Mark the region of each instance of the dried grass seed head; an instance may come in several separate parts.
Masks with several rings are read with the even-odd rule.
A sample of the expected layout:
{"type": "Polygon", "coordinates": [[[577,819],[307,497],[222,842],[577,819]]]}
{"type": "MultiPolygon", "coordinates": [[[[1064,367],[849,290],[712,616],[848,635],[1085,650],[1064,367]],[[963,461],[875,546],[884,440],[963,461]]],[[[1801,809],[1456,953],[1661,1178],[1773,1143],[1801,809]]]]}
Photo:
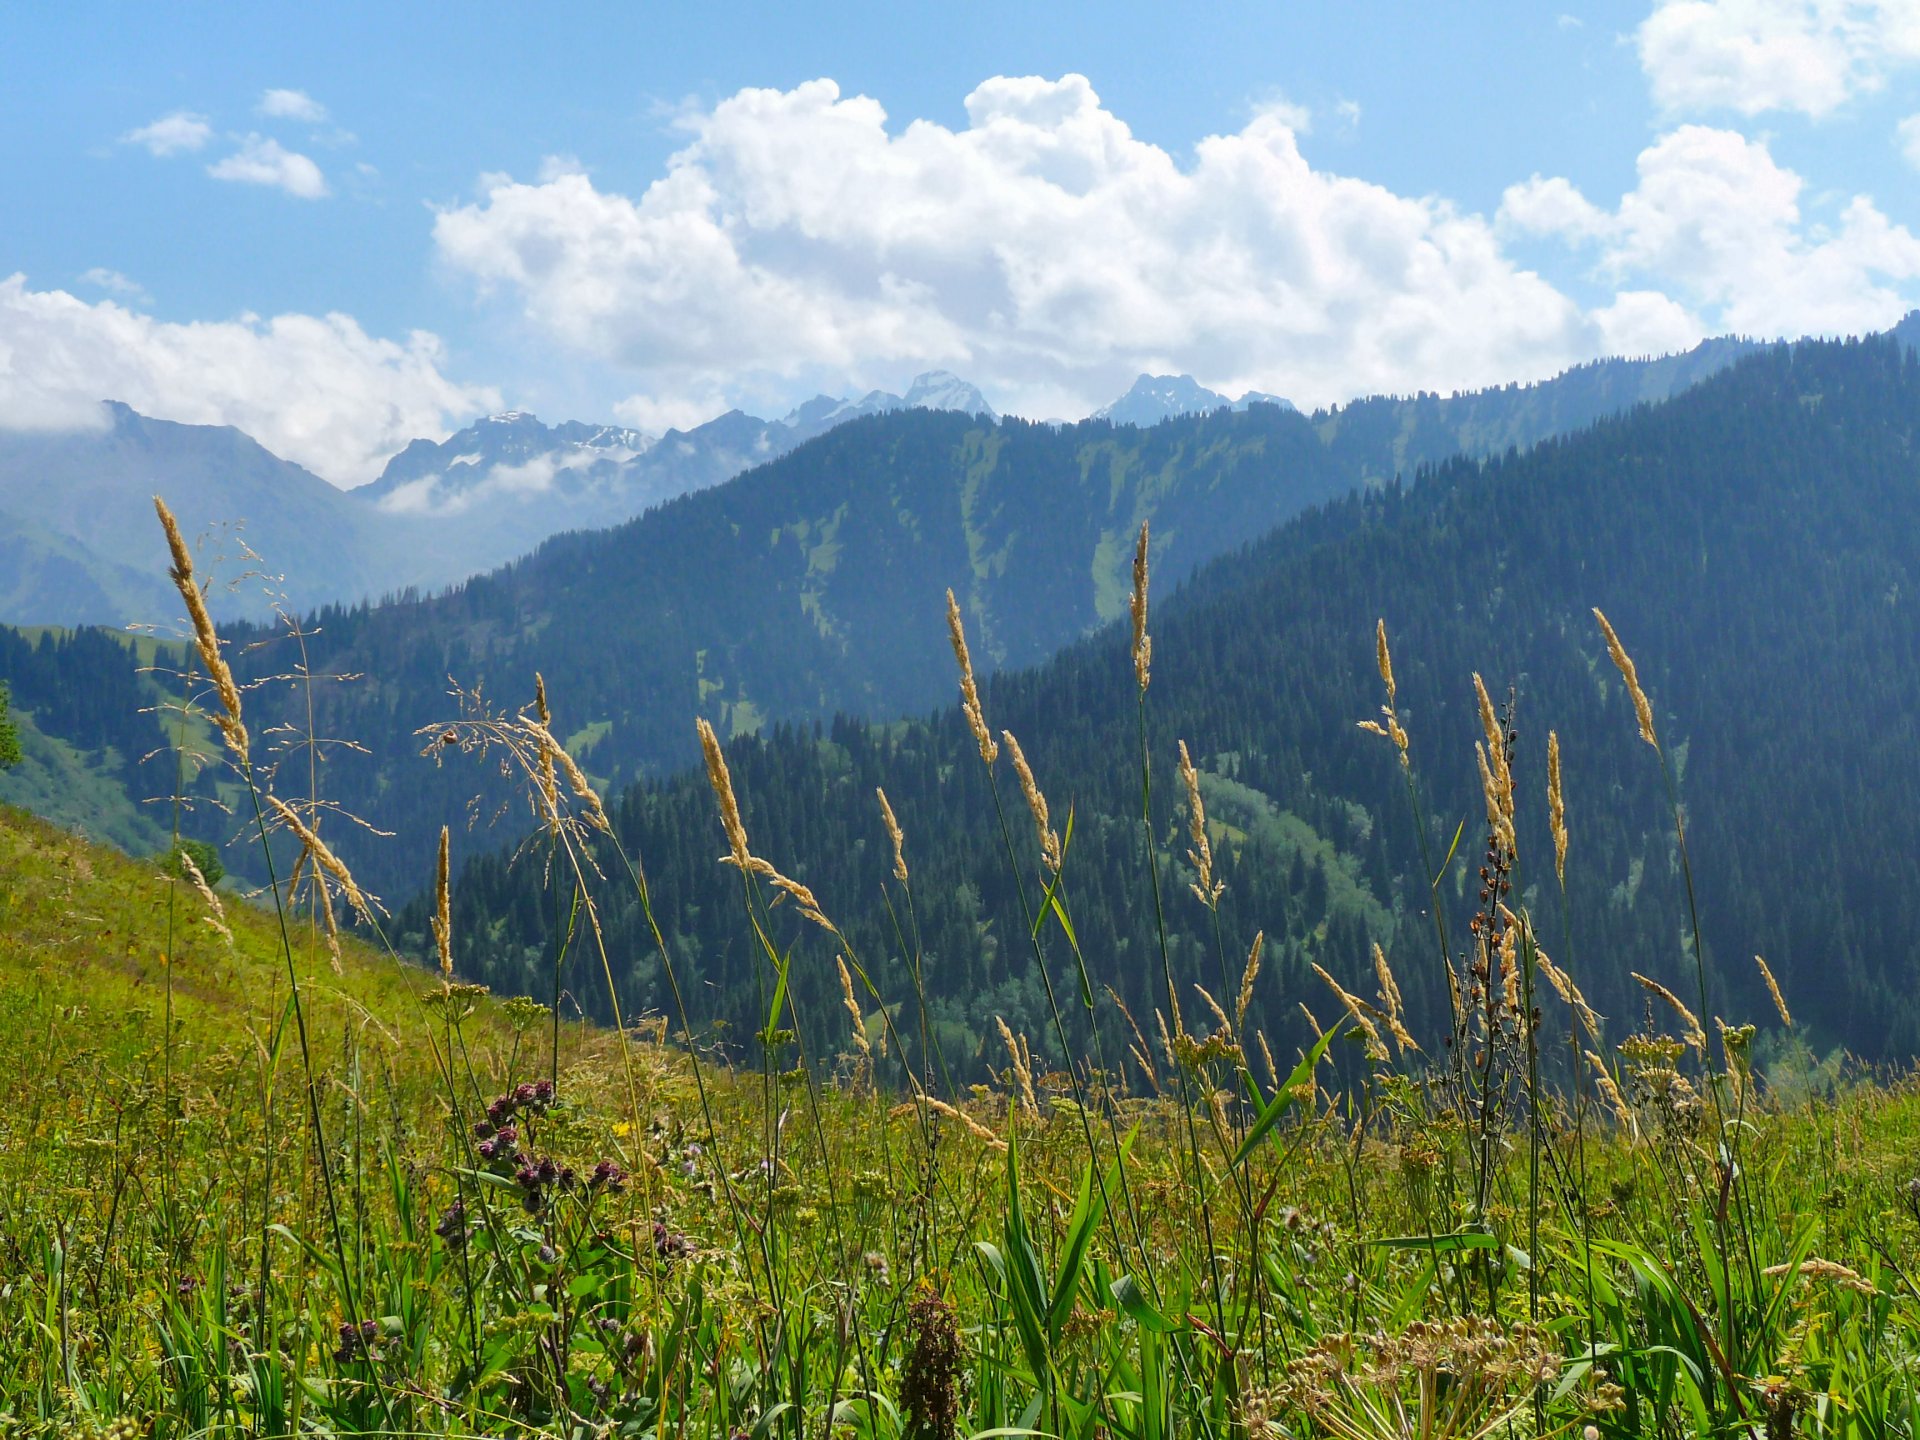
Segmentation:
{"type": "Polygon", "coordinates": [[[1780,987],[1765,960],[1757,954],[1754,958],[1770,997],[1784,1025],[1792,1027],[1793,1021],[1780,987]]]}
{"type": "Polygon", "coordinates": [[[985,721],[960,612],[954,593],[948,588],[947,595],[949,637],[959,670],[963,713],[974,736],[983,763],[991,767],[997,759],[998,747],[985,721]]]}
{"type": "Polygon", "coordinates": [[[1017,739],[1010,731],[1002,731],[1002,737],[1014,768],[1024,797],[1033,819],[1044,866],[1051,873],[1058,874],[1063,858],[1060,839],[1051,827],[1049,807],[1039,788],[1017,739]]]}
{"type": "Polygon", "coordinates": [[[884,827],[888,835],[893,850],[893,873],[896,880],[904,885],[910,877],[904,855],[904,836],[884,789],[876,787],[876,795],[881,809],[884,827]]]}
{"type": "Polygon", "coordinates": [[[1556,731],[1550,731],[1548,739],[1548,793],[1550,813],[1550,826],[1554,846],[1557,878],[1564,889],[1565,883],[1565,863],[1569,838],[1565,820],[1560,747],[1556,731]]]}
{"type": "Polygon", "coordinates": [[[698,717],[696,724],[710,784],[715,794],[723,826],[730,848],[730,860],[745,873],[751,868],[751,856],[726,761],[716,734],[705,717],[698,717]]]}
{"type": "Polygon", "coordinates": [[[436,874],[436,906],[433,918],[433,927],[443,979],[451,980],[454,972],[451,936],[450,883],[450,828],[443,825],[440,835],[436,874]]]}
{"type": "Polygon", "coordinates": [[[1641,738],[1656,750],[1660,748],[1654,725],[1653,710],[1637,676],[1637,669],[1607,617],[1596,607],[1592,611],[1602,631],[1612,660],[1622,677],[1633,703],[1641,738]]]}
{"type": "Polygon", "coordinates": [[[1132,655],[1139,690],[1144,693],[1150,682],[1151,637],[1148,633],[1149,525],[1143,520],[1138,536],[1132,571],[1132,589],[1130,599],[1130,611],[1132,626],[1132,655]]]}
{"type": "Polygon", "coordinates": [[[194,575],[191,554],[173,514],[159,495],[152,497],[173,561],[169,574],[186,607],[195,638],[196,650],[214,685],[222,709],[211,716],[242,767],[248,765],[250,754],[250,740],[242,718],[241,698],[206,606],[204,595],[194,575]]]}

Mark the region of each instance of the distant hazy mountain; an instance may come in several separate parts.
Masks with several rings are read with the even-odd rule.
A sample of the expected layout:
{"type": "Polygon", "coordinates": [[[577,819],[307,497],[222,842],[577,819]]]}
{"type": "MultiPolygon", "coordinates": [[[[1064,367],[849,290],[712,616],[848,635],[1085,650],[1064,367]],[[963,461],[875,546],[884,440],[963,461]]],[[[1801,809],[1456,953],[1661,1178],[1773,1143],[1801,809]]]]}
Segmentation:
{"type": "MultiPolygon", "coordinates": [[[[101,428],[66,432],[0,431],[0,510],[16,522],[0,541],[0,615],[16,623],[165,621],[181,608],[164,575],[163,546],[150,498],[164,494],[189,536],[210,535],[207,551],[231,557],[216,572],[230,578],[249,568],[238,547],[242,539],[287,578],[292,601],[302,606],[383,589],[385,544],[372,510],[300,466],[277,458],[236,428],[176,424],[143,416],[120,403],[108,403],[101,428]]],[[[216,585],[208,600],[216,618],[264,612],[256,588],[241,596],[216,585]]]]}
{"type": "MultiPolygon", "coordinates": [[[[238,430],[158,421],[111,402],[101,429],[58,433],[0,432],[0,620],[21,625],[163,621],[179,608],[164,575],[150,495],[163,493],[190,534],[232,523],[285,583],[296,608],[444,587],[523,555],[554,533],[611,527],[677,496],[717,485],[853,418],[909,408],[993,414],[980,390],[944,370],[917,376],[905,396],[875,390],[856,401],[820,396],[779,420],[763,420],[735,410],[691,430],[655,437],[630,428],[569,422],[550,427],[524,411],[488,416],[442,442],[414,440],[368,485],[346,492],[271,454],[238,430]]],[[[218,618],[261,617],[271,608],[259,585],[216,590],[211,602],[218,618]]],[[[230,580],[249,566],[231,557],[209,571],[230,580]]],[[[238,545],[223,535],[210,551],[236,557],[238,545]]]]}
{"type": "Polygon", "coordinates": [[[1142,374],[1122,397],[1094,412],[1091,418],[1145,427],[1179,415],[1206,413],[1218,409],[1244,410],[1251,404],[1272,404],[1291,411],[1297,407],[1282,397],[1250,390],[1237,401],[1198,384],[1191,375],[1157,376],[1142,374]]]}

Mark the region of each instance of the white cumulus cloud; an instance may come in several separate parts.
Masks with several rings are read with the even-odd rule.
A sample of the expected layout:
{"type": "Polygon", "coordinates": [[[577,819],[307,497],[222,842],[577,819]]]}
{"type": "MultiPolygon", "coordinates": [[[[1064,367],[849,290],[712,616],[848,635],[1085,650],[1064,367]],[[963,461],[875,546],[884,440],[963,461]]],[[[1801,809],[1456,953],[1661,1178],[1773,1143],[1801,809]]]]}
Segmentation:
{"type": "Polygon", "coordinates": [[[1294,118],[1278,107],[1260,111],[1238,132],[1205,138],[1186,162],[1136,137],[1079,75],[991,79],[967,96],[964,128],[918,120],[892,127],[879,104],[820,79],[788,91],[749,89],[682,120],[691,138],[640,196],[601,189],[584,173],[550,170],[535,184],[488,176],[482,200],[441,212],[433,233],[443,263],[516,306],[532,325],[582,354],[632,368],[642,387],[622,413],[657,420],[696,396],[786,396],[807,385],[866,387],[913,367],[949,367],[980,383],[1001,407],[1028,414],[1081,414],[1121,392],[1140,371],[1183,370],[1228,393],[1257,388],[1310,404],[1363,392],[1465,386],[1549,373],[1599,346],[1599,324],[1550,284],[1507,258],[1490,223],[1436,198],[1414,198],[1312,167],[1298,148],[1294,118]]]}
{"type": "Polygon", "coordinates": [[[1501,226],[1594,249],[1596,275],[1614,284],[1638,280],[1653,285],[1632,302],[1640,324],[1657,333],[1680,333],[1686,312],[1700,316],[1705,328],[1770,337],[1867,331],[1891,325],[1910,306],[1920,271],[1920,238],[1890,220],[1864,195],[1847,201],[1832,224],[1813,224],[1801,213],[1803,179],[1775,161],[1765,144],[1722,129],[1685,125],[1658,140],[1637,157],[1638,184],[1610,211],[1594,205],[1564,179],[1536,177],[1507,191],[1500,213],[1501,226]]]}
{"type": "Polygon", "coordinates": [[[1662,0],[1636,32],[1637,49],[1656,102],[1670,113],[1725,108],[1747,115],[1782,109],[1817,117],[1831,113],[1855,95],[1879,90],[1893,71],[1920,61],[1920,0],[1662,0]]]}
{"type": "Polygon", "coordinates": [[[240,149],[208,167],[208,174],[216,179],[271,186],[302,199],[323,198],[329,193],[325,178],[318,165],[305,155],[287,150],[274,139],[249,134],[241,143],[240,149]]]}
{"type": "Polygon", "coordinates": [[[100,400],[116,398],[149,415],[182,422],[235,425],[276,453],[344,486],[372,479],[386,459],[416,436],[445,437],[454,421],[500,405],[496,392],[447,379],[439,340],[417,331],[402,342],[370,336],[349,315],[292,315],[182,324],[161,322],[108,301],[90,304],[64,291],[35,291],[19,273],[0,281],[0,428],[77,429],[104,423],[100,400]]]}
{"type": "Polygon", "coordinates": [[[315,124],[324,123],[328,118],[328,109],[301,90],[293,89],[268,89],[262,95],[256,109],[258,114],[272,118],[280,118],[315,124]]]}
{"type": "Polygon", "coordinates": [[[142,146],[155,156],[164,157],[187,151],[196,151],[204,147],[213,135],[212,126],[204,116],[180,110],[128,132],[121,137],[122,142],[142,146]]]}
{"type": "Polygon", "coordinates": [[[148,298],[145,288],[136,281],[116,270],[105,267],[93,267],[81,274],[78,278],[81,283],[139,300],[148,298]]]}

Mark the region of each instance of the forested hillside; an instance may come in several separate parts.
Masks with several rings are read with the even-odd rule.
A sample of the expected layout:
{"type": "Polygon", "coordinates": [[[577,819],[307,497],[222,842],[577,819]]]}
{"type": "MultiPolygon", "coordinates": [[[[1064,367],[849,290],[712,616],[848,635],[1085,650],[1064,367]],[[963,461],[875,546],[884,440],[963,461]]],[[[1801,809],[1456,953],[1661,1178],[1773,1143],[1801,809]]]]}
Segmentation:
{"type": "MultiPolygon", "coordinates": [[[[1521,893],[1551,938],[1561,927],[1546,824],[1545,735],[1557,729],[1565,755],[1574,956],[1597,1008],[1630,1021],[1642,1003],[1631,969],[1694,994],[1682,876],[1657,755],[1643,743],[1589,608],[1605,608],[1637,659],[1686,812],[1715,1013],[1757,1017],[1753,954],[1763,951],[1813,1034],[1875,1055],[1920,1048],[1912,980],[1920,960],[1920,776],[1912,762],[1920,695],[1920,636],[1911,613],[1920,572],[1920,364],[1888,340],[1773,348],[1685,396],[1515,457],[1445,466],[1410,485],[1335,501],[1206,571],[1153,613],[1153,677],[1147,707],[1162,881],[1181,976],[1219,982],[1207,915],[1190,893],[1174,741],[1185,738],[1199,765],[1224,892],[1221,936],[1233,972],[1256,928],[1281,978],[1259,1023],[1286,1034],[1297,1000],[1325,1008],[1312,960],[1371,995],[1368,939],[1386,944],[1416,1016],[1444,1003],[1408,797],[1390,744],[1357,728],[1383,698],[1374,667],[1374,619],[1386,617],[1433,864],[1465,828],[1440,892],[1460,937],[1485,836],[1471,745],[1479,730],[1470,675],[1517,697],[1521,893]]],[[[992,779],[1008,815],[1024,898],[1004,856],[988,775],[956,711],[923,722],[774,729],[729,750],[754,850],[812,888],[889,995],[903,994],[908,915],[897,892],[873,787],[884,784],[904,827],[927,983],[944,1018],[947,1052],[979,1056],[996,1014],[1051,1049],[1023,908],[1038,899],[1035,842],[1005,758],[992,779]]],[[[1112,985],[1145,1025],[1163,999],[1139,835],[1134,678],[1121,625],[1030,673],[1001,675],[985,691],[988,722],[1018,734],[1059,824],[1074,814],[1065,888],[1096,985],[1112,985]]],[[[618,833],[638,854],[694,1007],[741,1037],[757,1028],[756,966],[705,778],[689,776],[632,790],[612,807],[618,833]]],[[[555,902],[538,859],[498,856],[468,865],[454,893],[463,968],[498,987],[546,990],[555,902]]],[[[627,1012],[669,1005],[628,887],[610,883],[599,899],[627,1012]]],[[[828,944],[794,917],[776,938],[802,943],[792,982],[813,1016],[839,1003],[828,944]]],[[[589,950],[576,946],[566,980],[583,1004],[605,987],[589,950]]],[[[952,672],[936,602],[926,604],[924,663],[952,672]]],[[[1050,952],[1058,994],[1079,993],[1056,932],[1050,952]]],[[[1101,1000],[1107,1055],[1124,1053],[1123,1021],[1101,1000]]],[[[399,926],[417,941],[425,926],[416,909],[399,926]]]]}

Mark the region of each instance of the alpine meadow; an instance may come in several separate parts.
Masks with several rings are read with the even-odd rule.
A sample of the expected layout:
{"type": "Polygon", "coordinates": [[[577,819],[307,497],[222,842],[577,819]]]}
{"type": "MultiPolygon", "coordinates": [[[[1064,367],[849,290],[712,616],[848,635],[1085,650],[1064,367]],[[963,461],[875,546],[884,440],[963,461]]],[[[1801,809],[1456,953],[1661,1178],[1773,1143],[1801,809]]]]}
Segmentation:
{"type": "Polygon", "coordinates": [[[1196,27],[1135,5],[945,14],[739,1],[645,18],[583,1],[536,17],[497,11],[18,13],[0,62],[0,188],[21,220],[0,241],[0,1440],[242,1440],[500,1436],[600,1440],[1920,1440],[1920,128],[1916,18],[1906,0],[1632,0],[1543,14],[1235,4],[1196,27]]]}

